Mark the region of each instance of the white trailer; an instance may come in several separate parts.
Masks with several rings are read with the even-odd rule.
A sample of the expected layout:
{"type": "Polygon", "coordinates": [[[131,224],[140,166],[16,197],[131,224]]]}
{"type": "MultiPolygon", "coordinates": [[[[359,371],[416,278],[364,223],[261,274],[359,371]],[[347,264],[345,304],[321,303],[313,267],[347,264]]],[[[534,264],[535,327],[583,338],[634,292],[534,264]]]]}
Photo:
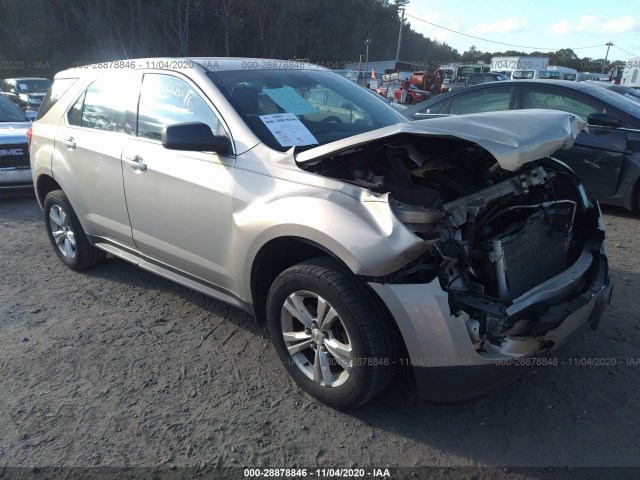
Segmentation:
{"type": "Polygon", "coordinates": [[[640,57],[634,57],[627,61],[624,65],[624,70],[620,81],[620,85],[636,88],[640,88],[640,57]]]}

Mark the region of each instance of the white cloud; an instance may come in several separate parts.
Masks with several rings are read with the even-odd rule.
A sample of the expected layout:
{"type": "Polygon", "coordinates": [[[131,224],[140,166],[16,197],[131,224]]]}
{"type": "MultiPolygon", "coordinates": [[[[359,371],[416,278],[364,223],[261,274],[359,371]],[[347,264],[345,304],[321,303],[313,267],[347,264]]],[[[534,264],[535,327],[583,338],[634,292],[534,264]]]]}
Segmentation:
{"type": "Polygon", "coordinates": [[[447,30],[433,26],[418,19],[426,20],[426,21],[452,30],[459,31],[461,25],[455,20],[450,18],[446,18],[442,15],[429,9],[421,8],[417,5],[409,4],[406,13],[412,16],[407,16],[406,20],[411,23],[412,30],[422,34],[426,37],[441,42],[447,42],[448,39],[457,37],[457,35],[447,30]]]}
{"type": "Polygon", "coordinates": [[[556,35],[564,35],[568,34],[572,31],[572,27],[570,23],[567,21],[561,21],[551,25],[549,28],[550,32],[556,35]]]}
{"type": "Polygon", "coordinates": [[[582,16],[579,22],[574,28],[578,31],[587,31],[591,30],[592,31],[596,28],[599,21],[598,17],[594,15],[588,15],[586,16],[582,16]]]}
{"type": "Polygon", "coordinates": [[[548,28],[549,32],[556,35],[566,35],[578,32],[589,32],[605,34],[621,34],[630,31],[640,31],[640,23],[635,17],[623,17],[607,20],[605,20],[594,15],[581,16],[581,18],[575,22],[564,20],[551,24],[548,28]]]}
{"type": "Polygon", "coordinates": [[[524,28],[524,23],[514,17],[510,17],[502,20],[486,23],[480,23],[468,30],[468,33],[476,35],[485,34],[498,33],[502,34],[507,33],[514,33],[521,32],[524,28]]]}
{"type": "Polygon", "coordinates": [[[621,18],[609,20],[603,23],[600,30],[604,33],[614,33],[618,34],[627,32],[633,30],[637,31],[640,30],[640,24],[635,18],[631,17],[621,17],[621,18]]]}

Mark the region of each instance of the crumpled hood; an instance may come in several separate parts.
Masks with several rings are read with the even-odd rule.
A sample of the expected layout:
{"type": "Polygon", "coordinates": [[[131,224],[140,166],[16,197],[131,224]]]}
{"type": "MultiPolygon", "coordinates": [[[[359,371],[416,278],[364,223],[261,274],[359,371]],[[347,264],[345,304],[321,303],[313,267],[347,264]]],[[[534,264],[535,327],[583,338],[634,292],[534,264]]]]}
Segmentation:
{"type": "Polygon", "coordinates": [[[580,131],[586,130],[586,123],[573,114],[556,110],[530,109],[528,110],[495,112],[433,118],[393,125],[350,137],[313,148],[296,155],[296,161],[302,163],[314,160],[375,141],[399,135],[443,136],[463,139],[477,144],[492,154],[504,170],[515,171],[525,164],[551,155],[558,150],[570,148],[580,131]]]}

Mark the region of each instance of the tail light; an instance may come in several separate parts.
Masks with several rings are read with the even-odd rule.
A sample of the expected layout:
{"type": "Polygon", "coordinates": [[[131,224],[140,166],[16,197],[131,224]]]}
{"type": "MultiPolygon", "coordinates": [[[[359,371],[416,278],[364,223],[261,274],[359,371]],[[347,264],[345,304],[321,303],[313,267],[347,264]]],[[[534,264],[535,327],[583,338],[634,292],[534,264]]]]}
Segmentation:
{"type": "Polygon", "coordinates": [[[28,149],[30,153],[31,142],[32,140],[32,130],[33,129],[29,128],[26,133],[27,140],[28,144],[28,149]]]}

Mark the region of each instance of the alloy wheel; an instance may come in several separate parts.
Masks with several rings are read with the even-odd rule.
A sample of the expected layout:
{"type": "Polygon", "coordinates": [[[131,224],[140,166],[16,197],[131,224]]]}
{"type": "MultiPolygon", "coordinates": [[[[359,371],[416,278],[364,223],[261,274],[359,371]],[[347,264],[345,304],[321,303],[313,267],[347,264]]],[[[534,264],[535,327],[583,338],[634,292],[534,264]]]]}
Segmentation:
{"type": "Polygon", "coordinates": [[[55,204],[50,208],[49,215],[49,223],[52,235],[56,245],[64,257],[70,260],[73,259],[76,254],[76,238],[68,215],[61,206],[55,204]]]}
{"type": "Polygon", "coordinates": [[[322,297],[312,292],[300,290],[292,293],[287,297],[282,307],[281,324],[281,330],[285,345],[293,362],[311,380],[323,386],[333,388],[342,385],[349,379],[353,366],[353,356],[351,340],[344,324],[335,309],[322,297]]]}

